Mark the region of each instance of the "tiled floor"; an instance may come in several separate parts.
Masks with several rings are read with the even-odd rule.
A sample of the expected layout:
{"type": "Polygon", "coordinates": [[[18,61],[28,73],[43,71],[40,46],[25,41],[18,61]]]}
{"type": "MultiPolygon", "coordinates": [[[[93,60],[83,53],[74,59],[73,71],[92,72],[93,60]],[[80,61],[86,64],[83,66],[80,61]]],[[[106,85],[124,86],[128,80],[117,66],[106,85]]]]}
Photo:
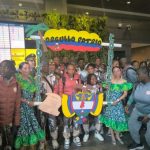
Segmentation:
{"type": "MultiPolygon", "coordinates": [[[[72,142],[70,149],[71,150],[128,150],[127,147],[131,142],[131,139],[128,133],[124,134],[122,138],[125,144],[123,145],[122,145],[118,143],[117,144],[116,146],[112,145],[111,142],[111,138],[108,136],[103,137],[105,138],[105,141],[104,142],[100,142],[96,140],[93,136],[94,135],[91,135],[89,141],[86,143],[82,143],[82,147],[76,147],[72,142]]],[[[150,147],[149,149],[145,143],[145,149],[143,150],[150,150],[150,147]]],[[[62,142],[60,150],[64,150],[63,145],[63,144],[62,142]]],[[[52,149],[51,147],[50,150],[52,149]]],[[[63,142],[63,139],[62,140],[63,142]]]]}

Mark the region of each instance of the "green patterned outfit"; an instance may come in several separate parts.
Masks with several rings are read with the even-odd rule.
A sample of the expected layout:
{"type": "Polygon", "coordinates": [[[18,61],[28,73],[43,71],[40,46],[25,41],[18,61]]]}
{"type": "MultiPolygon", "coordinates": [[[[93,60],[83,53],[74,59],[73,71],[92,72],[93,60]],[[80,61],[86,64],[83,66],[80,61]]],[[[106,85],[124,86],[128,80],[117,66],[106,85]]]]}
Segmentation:
{"type": "MultiPolygon", "coordinates": [[[[29,106],[29,105],[25,103],[21,103],[21,114],[20,127],[19,127],[15,143],[15,148],[18,149],[24,146],[29,146],[37,144],[40,141],[45,139],[45,135],[44,131],[40,128],[39,124],[37,121],[36,117],[35,117],[33,108],[29,106]]],[[[36,88],[34,79],[30,76],[29,79],[31,81],[25,80],[23,79],[21,74],[17,74],[16,77],[18,82],[21,87],[22,97],[23,98],[29,101],[32,101],[36,90],[36,88]]]]}
{"type": "MultiPolygon", "coordinates": [[[[114,105],[107,106],[103,113],[99,117],[100,122],[105,124],[108,127],[116,131],[122,132],[124,131],[128,131],[128,129],[127,116],[126,118],[124,107],[121,101],[118,104],[114,105]]],[[[132,89],[132,84],[130,83],[124,83],[122,84],[111,84],[110,89],[111,92],[110,93],[109,100],[113,102],[115,101],[122,96],[123,92],[132,89]]]]}

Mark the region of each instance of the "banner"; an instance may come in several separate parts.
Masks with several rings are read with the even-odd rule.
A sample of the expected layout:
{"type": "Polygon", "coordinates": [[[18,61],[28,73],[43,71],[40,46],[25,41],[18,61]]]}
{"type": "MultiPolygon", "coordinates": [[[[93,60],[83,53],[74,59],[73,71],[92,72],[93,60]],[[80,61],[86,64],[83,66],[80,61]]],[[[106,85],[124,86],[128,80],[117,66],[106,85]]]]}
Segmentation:
{"type": "Polygon", "coordinates": [[[46,30],[44,37],[44,39],[48,48],[54,51],[69,50],[84,52],[86,51],[89,52],[96,52],[100,50],[101,49],[101,45],[102,41],[100,37],[95,33],[89,33],[86,31],[78,31],[74,30],[58,29],[60,30],[55,29],[51,29],[47,31],[46,30]]]}

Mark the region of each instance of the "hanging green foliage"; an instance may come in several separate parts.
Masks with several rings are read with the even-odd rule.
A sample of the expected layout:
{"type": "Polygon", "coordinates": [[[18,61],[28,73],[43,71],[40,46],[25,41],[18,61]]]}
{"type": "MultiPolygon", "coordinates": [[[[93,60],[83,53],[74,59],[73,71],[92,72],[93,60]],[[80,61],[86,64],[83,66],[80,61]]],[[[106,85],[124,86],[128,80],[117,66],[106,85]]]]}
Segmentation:
{"type": "MultiPolygon", "coordinates": [[[[95,17],[87,15],[62,15],[54,12],[50,12],[50,13],[45,14],[44,21],[45,24],[49,26],[49,28],[53,28],[58,29],[64,28],[69,30],[70,29],[74,29],[78,31],[84,30],[89,32],[90,33],[97,33],[102,39],[103,42],[108,34],[106,26],[107,18],[106,16],[99,17],[95,17]]],[[[96,56],[97,57],[100,57],[103,61],[105,63],[107,59],[107,49],[102,48],[100,52],[87,53],[77,52],[75,55],[75,52],[62,51],[60,52],[51,52],[51,56],[48,52],[48,57],[61,56],[66,56],[70,58],[75,56],[76,59],[78,59],[78,57],[83,57],[87,60],[91,62],[95,61],[96,56]]]]}
{"type": "Polygon", "coordinates": [[[56,30],[59,26],[60,22],[60,14],[56,13],[52,13],[54,12],[46,14],[44,19],[44,23],[50,27],[51,28],[56,28],[56,30]]]}

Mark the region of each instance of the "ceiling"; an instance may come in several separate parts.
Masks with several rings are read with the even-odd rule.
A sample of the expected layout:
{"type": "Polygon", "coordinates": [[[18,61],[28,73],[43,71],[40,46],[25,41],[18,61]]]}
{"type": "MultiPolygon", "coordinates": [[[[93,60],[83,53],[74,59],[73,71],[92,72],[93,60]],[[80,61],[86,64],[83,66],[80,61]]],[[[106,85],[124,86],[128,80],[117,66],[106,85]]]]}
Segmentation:
{"type": "Polygon", "coordinates": [[[149,48],[150,44],[140,43],[132,43],[131,46],[131,48],[136,48],[143,47],[147,47],[148,46],[149,48]]]}
{"type": "Polygon", "coordinates": [[[34,10],[39,10],[37,9],[42,10],[40,9],[44,10],[45,8],[44,0],[0,0],[0,4],[1,8],[0,9],[7,9],[11,8],[18,9],[24,9],[31,10],[29,9],[34,10]]]}
{"type": "Polygon", "coordinates": [[[139,13],[150,14],[150,0],[67,0],[67,3],[70,4],[84,6],[88,6],[92,7],[101,8],[117,10],[133,12],[139,13]],[[132,2],[129,4],[127,4],[128,1],[132,2]]]}
{"type": "MultiPolygon", "coordinates": [[[[58,0],[54,2],[59,4],[57,5],[59,5],[61,1],[64,1],[64,5],[66,3],[67,5],[68,13],[80,13],[83,11],[87,11],[91,14],[95,15],[98,14],[98,15],[106,13],[106,15],[111,15],[115,14],[115,16],[118,14],[122,14],[118,11],[122,11],[126,14],[127,12],[138,13],[138,15],[144,14],[142,15],[148,15],[149,18],[150,16],[150,0],[58,0]],[[132,3],[128,4],[127,5],[127,1],[129,1],[132,3]]],[[[54,0],[0,0],[0,2],[1,8],[18,7],[18,4],[21,3],[22,5],[23,6],[19,8],[30,8],[35,9],[33,8],[37,7],[44,10],[44,9],[46,2],[50,2],[52,6],[54,0]]]]}
{"type": "Polygon", "coordinates": [[[150,24],[150,0],[67,0],[67,9],[68,13],[79,14],[86,14],[100,16],[105,15],[109,17],[108,22],[107,20],[107,25],[110,31],[114,33],[116,36],[116,41],[119,42],[124,42],[119,40],[126,38],[124,37],[127,25],[131,25],[131,29],[129,32],[131,33],[132,37],[132,48],[142,47],[147,46],[149,46],[149,42],[150,24]],[[118,28],[119,23],[121,23],[121,28],[118,28]],[[127,3],[128,1],[132,2],[128,5],[127,3]]]}

